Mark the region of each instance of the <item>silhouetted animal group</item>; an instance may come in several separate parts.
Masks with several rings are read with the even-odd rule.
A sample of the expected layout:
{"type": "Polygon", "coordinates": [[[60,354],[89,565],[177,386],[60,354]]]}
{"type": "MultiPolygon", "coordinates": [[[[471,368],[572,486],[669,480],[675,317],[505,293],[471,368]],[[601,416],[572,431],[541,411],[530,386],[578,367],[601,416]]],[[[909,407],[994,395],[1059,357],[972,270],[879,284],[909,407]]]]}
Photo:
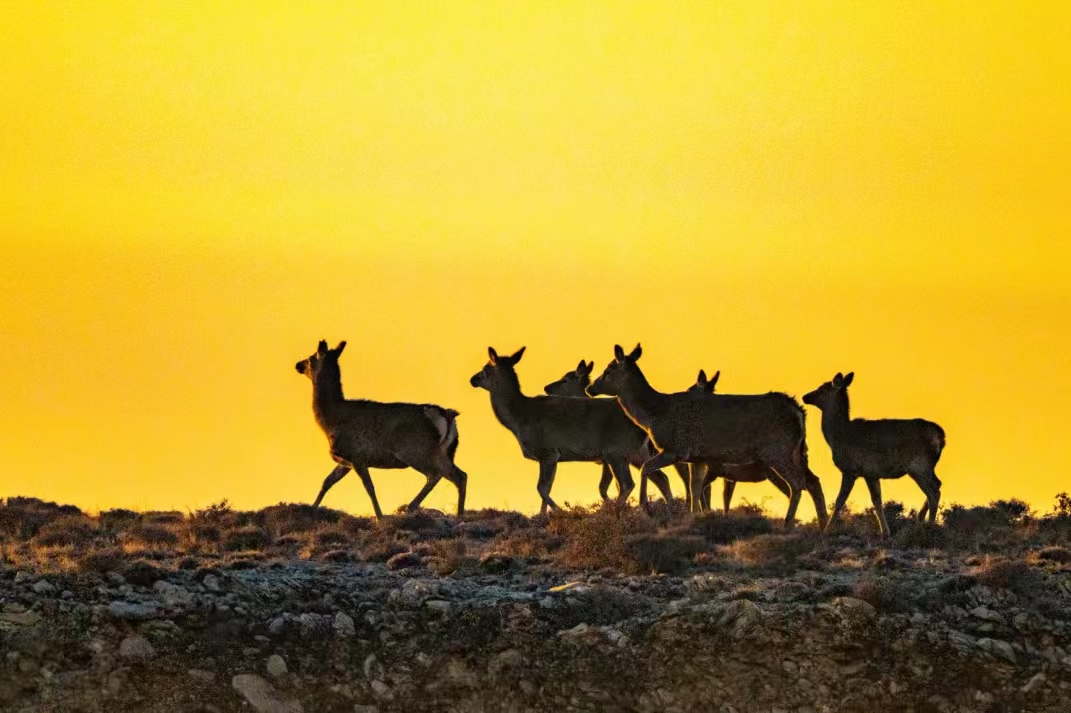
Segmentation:
{"type": "MultiPolygon", "coordinates": [[[[867,483],[883,537],[889,534],[881,497],[881,480],[910,476],[927,497],[917,517],[934,522],[939,504],[941,483],[934,470],[945,444],[945,432],[935,423],[921,419],[851,419],[848,392],[855,374],[839,374],[803,397],[803,402],[822,411],[822,430],[843,480],[832,513],[828,516],[821,482],[809,468],[804,409],[793,397],[782,393],[731,395],[714,393],[720,371],[708,380],[704,370],[689,390],[670,394],[652,388],[637,363],[643,353],[639,345],[630,353],[615,345],[613,360],[592,383],[593,362],[584,362],[544,389],[547,395],[524,395],[515,369],[526,348],[507,356],[488,348],[489,362],[469,380],[472,386],[488,390],[494,415],[516,437],[524,457],[539,462],[538,490],[542,513],[558,507],[551,496],[557,463],[569,461],[601,463],[600,495],[606,501],[611,481],[617,481],[618,499],[625,501],[636,487],[629,466],[640,468],[639,502],[646,507],[649,478],[667,501],[672,499],[668,478],[662,469],[672,465],[681,478],[691,512],[710,508],[709,486],[718,476],[724,479],[723,507],[728,511],[736,482],[770,481],[790,499],[784,524],[792,526],[803,491],[810,494],[823,529],[835,523],[858,477],[867,483]]],[[[319,506],[326,492],[352,469],[360,476],[378,518],[383,516],[368,469],[412,468],[426,476],[426,484],[407,507],[412,512],[443,477],[458,487],[458,515],[463,515],[468,475],[454,463],[459,440],[456,411],[431,404],[389,403],[344,398],[338,361],[346,342],[332,349],[322,340],[315,353],[295,366],[313,383],[313,413],[328,439],[336,468],[327,476],[313,506],[319,506]]]]}

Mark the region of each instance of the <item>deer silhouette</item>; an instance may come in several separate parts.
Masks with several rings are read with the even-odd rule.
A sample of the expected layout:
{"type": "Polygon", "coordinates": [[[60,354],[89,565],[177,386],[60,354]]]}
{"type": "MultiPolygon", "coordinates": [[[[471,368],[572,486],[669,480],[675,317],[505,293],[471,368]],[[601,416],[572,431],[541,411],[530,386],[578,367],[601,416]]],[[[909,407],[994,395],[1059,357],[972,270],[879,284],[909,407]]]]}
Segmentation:
{"type": "Polygon", "coordinates": [[[850,418],[848,388],[854,380],[854,371],[846,375],[840,373],[803,397],[804,403],[818,407],[822,413],[822,431],[832,452],[834,463],[842,474],[842,483],[827,527],[832,526],[838,518],[858,477],[862,477],[868,486],[882,536],[887,537],[890,533],[883,507],[880,481],[910,475],[927,497],[918,514],[918,519],[934,522],[939,504],[941,482],[934,471],[945,445],[945,433],[938,424],[922,419],[893,419],[871,420],[850,418]]]}
{"type": "Polygon", "coordinates": [[[454,463],[459,437],[456,423],[457,411],[430,404],[392,403],[346,399],[343,394],[339,358],[346,345],[345,340],[330,350],[326,341],[320,341],[316,352],[296,364],[296,370],[310,379],[313,385],[313,412],[316,421],[327,437],[331,456],[338,465],[326,478],[313,505],[318,507],[329,489],[352,470],[357,472],[371,501],[377,518],[382,518],[382,513],[369,472],[369,468],[386,469],[413,468],[426,477],[427,483],[408,505],[408,511],[416,510],[442,477],[456,485],[458,492],[457,516],[463,515],[468,475],[454,463]]]}

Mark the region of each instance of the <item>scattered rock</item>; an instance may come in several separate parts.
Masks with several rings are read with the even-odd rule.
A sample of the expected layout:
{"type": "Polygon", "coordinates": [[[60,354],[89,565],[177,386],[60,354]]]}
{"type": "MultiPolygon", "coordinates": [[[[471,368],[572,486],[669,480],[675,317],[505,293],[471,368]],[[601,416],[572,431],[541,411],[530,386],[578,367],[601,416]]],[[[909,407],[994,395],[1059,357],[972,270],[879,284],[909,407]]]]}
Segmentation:
{"type": "Polygon", "coordinates": [[[57,588],[46,580],[43,579],[38,581],[32,586],[32,590],[39,595],[46,595],[54,593],[57,588]]]}
{"type": "Polygon", "coordinates": [[[158,613],[158,608],[156,604],[147,602],[143,603],[134,603],[123,601],[113,601],[108,607],[108,613],[113,617],[119,619],[136,621],[152,619],[156,617],[158,613]]]}
{"type": "Polygon", "coordinates": [[[303,713],[304,709],[299,701],[284,701],[279,697],[278,693],[268,681],[256,674],[240,674],[232,677],[232,686],[252,707],[258,713],[303,713]]]}
{"type": "Polygon", "coordinates": [[[333,629],[336,636],[341,639],[348,639],[356,637],[356,629],[354,619],[342,611],[336,613],[333,622],[333,629]]]}
{"type": "Polygon", "coordinates": [[[271,677],[276,678],[284,676],[288,673],[288,667],[283,657],[277,654],[273,654],[267,658],[266,667],[267,672],[271,677]]]}
{"type": "Polygon", "coordinates": [[[145,637],[138,635],[131,635],[122,640],[119,647],[119,654],[122,658],[134,661],[143,661],[152,658],[155,654],[155,649],[145,637]]]}

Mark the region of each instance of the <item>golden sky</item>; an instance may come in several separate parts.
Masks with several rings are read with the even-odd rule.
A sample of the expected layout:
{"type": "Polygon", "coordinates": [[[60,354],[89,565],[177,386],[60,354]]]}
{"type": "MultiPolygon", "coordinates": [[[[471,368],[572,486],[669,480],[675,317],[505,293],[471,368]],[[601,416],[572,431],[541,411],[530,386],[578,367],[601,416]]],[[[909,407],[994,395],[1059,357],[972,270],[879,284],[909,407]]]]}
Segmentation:
{"type": "MultiPolygon", "coordinates": [[[[939,467],[945,503],[1018,496],[1047,511],[1057,490],[1071,488],[1071,335],[1071,6],[1066,3],[859,2],[535,3],[60,3],[0,1],[0,495],[33,495],[88,507],[195,508],[226,497],[243,507],[312,499],[332,464],[310,411],[310,384],[292,369],[323,338],[350,342],[341,362],[350,397],[435,402],[461,410],[459,464],[470,473],[470,505],[536,509],[536,467],[492,416],[487,393],[468,386],[491,344],[502,352],[529,347],[518,369],[525,391],[536,393],[583,357],[603,368],[615,344],[644,343],[643,368],[658,389],[683,390],[701,368],[721,371],[720,392],[808,391],[837,372],[854,370],[853,413],[868,417],[926,417],[944,426],[949,442],[939,467]]],[[[585,503],[596,498],[597,465],[561,466],[554,499],[585,503]]],[[[414,471],[372,471],[385,511],[407,502],[424,482],[414,471]]],[[[813,409],[808,410],[812,465],[832,500],[840,483],[813,409]]],[[[371,511],[359,480],[351,476],[335,487],[324,504],[356,512],[371,511]]],[[[783,511],[783,498],[768,486],[741,485],[738,495],[783,511]]],[[[886,496],[921,505],[922,493],[907,479],[886,486],[886,496]]],[[[444,482],[427,503],[452,510],[456,491],[444,482]]]]}

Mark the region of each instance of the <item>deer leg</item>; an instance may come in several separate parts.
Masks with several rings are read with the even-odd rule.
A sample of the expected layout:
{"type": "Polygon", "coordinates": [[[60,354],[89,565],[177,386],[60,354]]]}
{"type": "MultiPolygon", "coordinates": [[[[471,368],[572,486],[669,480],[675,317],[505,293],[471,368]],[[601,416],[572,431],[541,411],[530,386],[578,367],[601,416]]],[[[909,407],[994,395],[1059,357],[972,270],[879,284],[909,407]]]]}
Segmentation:
{"type": "Polygon", "coordinates": [[[363,466],[354,466],[354,470],[356,471],[360,478],[372,503],[377,520],[382,518],[382,512],[376,496],[374,486],[368,468],[363,466]]]}
{"type": "Polygon", "coordinates": [[[833,527],[840,515],[853,488],[856,477],[854,474],[850,474],[842,473],[842,480],[841,487],[834,505],[833,511],[824,530],[827,531],[833,527]]]}
{"type": "Polygon", "coordinates": [[[640,504],[646,508],[648,503],[646,490],[647,480],[651,473],[674,464],[680,462],[680,457],[663,451],[656,454],[645,462],[641,469],[640,494],[640,504]]]}
{"type": "Polygon", "coordinates": [[[467,488],[467,473],[455,465],[457,464],[451,464],[451,469],[442,476],[456,486],[458,493],[457,516],[459,518],[463,517],[467,488]]]}
{"type": "Polygon", "coordinates": [[[609,465],[605,461],[602,465],[602,473],[599,485],[599,491],[601,498],[604,502],[609,500],[609,486],[613,480],[613,476],[609,465]]]}
{"type": "Polygon", "coordinates": [[[917,483],[924,493],[926,497],[926,501],[923,505],[918,514],[917,521],[922,522],[927,520],[930,522],[935,522],[937,509],[939,504],[940,496],[940,481],[931,467],[928,472],[924,472],[919,474],[910,473],[911,477],[917,483]]]}
{"type": "Polygon", "coordinates": [[[691,486],[692,500],[689,504],[689,511],[695,513],[700,513],[708,509],[708,503],[704,502],[704,494],[707,490],[708,484],[711,478],[711,469],[707,463],[693,463],[691,465],[691,486]]]}
{"type": "Polygon", "coordinates": [[[864,478],[870,493],[877,518],[882,538],[887,538],[890,534],[890,530],[883,507],[880,478],[875,477],[864,478]]]}
{"type": "Polygon", "coordinates": [[[635,486],[629,467],[627,460],[623,458],[616,458],[609,462],[614,476],[618,484],[619,494],[617,500],[625,503],[635,486]]]}
{"type": "Polygon", "coordinates": [[[663,470],[658,470],[653,472],[649,475],[649,479],[658,489],[666,503],[671,503],[673,500],[672,492],[670,488],[669,479],[663,470]]]}
{"type": "Polygon", "coordinates": [[[551,499],[550,494],[555,476],[557,464],[557,460],[541,460],[539,478],[537,485],[537,490],[541,498],[541,504],[540,515],[546,514],[548,507],[553,510],[558,510],[559,508],[555,502],[551,499]]]}
{"type": "Polygon", "coordinates": [[[731,506],[731,502],[736,486],[736,482],[731,480],[725,479],[723,486],[723,511],[726,515],[730,512],[731,506]]]}
{"type": "Polygon", "coordinates": [[[675,463],[673,466],[676,471],[683,482],[684,490],[684,500],[686,504],[690,506],[691,500],[691,478],[690,471],[691,465],[687,463],[675,463]]]}
{"type": "Polygon", "coordinates": [[[824,529],[829,519],[823,490],[819,478],[807,467],[805,475],[805,489],[810,495],[814,504],[820,529],[824,529]]]}
{"type": "Polygon", "coordinates": [[[322,487],[312,506],[314,508],[318,507],[328,490],[336,483],[348,474],[351,469],[348,465],[338,464],[323,482],[322,487]]]}

